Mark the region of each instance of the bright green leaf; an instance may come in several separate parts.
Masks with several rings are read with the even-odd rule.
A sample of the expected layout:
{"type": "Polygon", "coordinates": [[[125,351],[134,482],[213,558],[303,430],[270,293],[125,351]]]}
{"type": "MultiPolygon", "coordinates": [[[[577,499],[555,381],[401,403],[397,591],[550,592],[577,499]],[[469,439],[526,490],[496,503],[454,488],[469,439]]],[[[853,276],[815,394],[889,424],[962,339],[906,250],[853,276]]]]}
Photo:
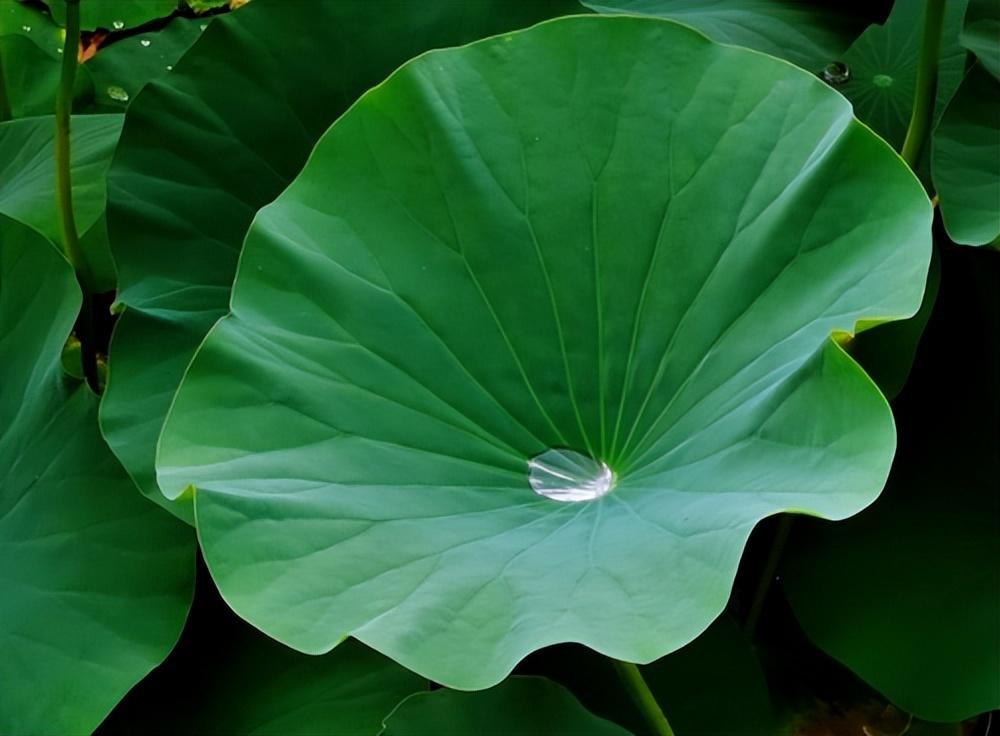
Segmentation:
{"type": "Polygon", "coordinates": [[[178,637],[190,602],[194,565],[194,542],[190,530],[138,495],[101,438],[97,423],[97,399],[83,383],[64,377],[61,364],[62,349],[80,306],[81,296],[71,267],[45,239],[29,228],[0,215],[0,352],[4,357],[0,378],[0,531],[0,586],[4,592],[0,599],[0,732],[5,734],[90,733],[124,693],[164,658],[178,637]]]}
{"type": "MultiPolygon", "coordinates": [[[[836,87],[853,103],[856,115],[898,150],[904,140],[912,109],[923,27],[924,2],[901,0],[893,5],[892,11],[884,24],[870,26],[845,53],[842,60],[849,67],[849,81],[836,87]]],[[[939,119],[948,100],[958,86],[964,73],[966,52],[959,42],[959,34],[968,0],[948,0],[945,9],[937,98],[934,119],[939,119]]]]}
{"type": "MultiPolygon", "coordinates": [[[[917,311],[930,257],[930,205],[918,182],[887,146],[851,117],[848,103],[812,75],[765,55],[713,43],[689,28],[657,19],[607,15],[567,19],[414,60],[366,95],[330,128],[291,187],[257,214],[242,255],[229,316],[214,326],[188,371],[161,436],[157,467],[162,490],[173,497],[193,482],[199,533],[213,575],[233,609],[267,633],[305,652],[325,652],[349,633],[434,681],[462,689],[494,685],[527,653],[554,642],[574,640],[621,659],[648,662],[688,643],[718,615],[728,596],[739,556],[752,526],[763,517],[789,508],[840,519],[870,504],[882,487],[895,445],[891,414],[872,382],[829,338],[868,317],[887,321],[917,311]],[[591,503],[563,503],[532,492],[528,459],[559,447],[591,455],[614,471],[614,490],[591,503]]],[[[597,489],[607,489],[606,471],[590,460],[597,489]]]]}
{"type": "MultiPolygon", "coordinates": [[[[56,207],[54,152],[54,116],[48,115],[0,123],[0,213],[31,226],[55,243],[62,243],[61,225],[56,207]]],[[[73,116],[71,124],[71,171],[73,186],[73,209],[78,232],[82,235],[98,224],[104,213],[106,198],[106,174],[122,125],[122,117],[118,115],[73,116]]],[[[92,280],[91,287],[98,292],[115,288],[115,271],[106,239],[94,237],[87,240],[89,249],[85,251],[92,280]]]]}
{"type": "Polygon", "coordinates": [[[995,78],[1000,79],[1000,6],[993,0],[969,0],[964,26],[960,38],[963,45],[977,56],[980,62],[995,78]]]}
{"type": "Polygon", "coordinates": [[[39,10],[38,8],[18,0],[2,0],[0,4],[0,36],[16,34],[31,40],[35,45],[53,59],[58,59],[64,43],[65,33],[64,29],[54,23],[48,12],[39,10]]]}
{"type": "MultiPolygon", "coordinates": [[[[81,0],[80,5],[80,21],[82,30],[92,30],[98,28],[114,31],[133,28],[154,20],[169,16],[178,8],[178,0],[81,0]]],[[[45,0],[49,6],[53,18],[59,25],[65,25],[65,0],[45,0]]]]}
{"type": "Polygon", "coordinates": [[[681,22],[698,29],[716,41],[745,46],[785,59],[812,71],[819,71],[828,63],[838,58],[863,29],[864,25],[855,15],[843,9],[794,0],[582,0],[583,4],[601,13],[631,13],[655,16],[681,22]]]}
{"type": "Polygon", "coordinates": [[[948,106],[933,136],[933,179],[939,197],[942,218],[949,237],[957,243],[976,245],[991,243],[1000,236],[1000,82],[978,64],[971,69],[948,106]]]}
{"type": "MultiPolygon", "coordinates": [[[[454,0],[432,4],[403,0],[383,4],[394,9],[373,19],[371,0],[315,4],[256,0],[238,12],[215,19],[195,48],[167,76],[149,85],[132,105],[109,180],[109,223],[120,279],[122,313],[112,342],[110,382],[102,404],[101,423],[110,445],[145,494],[166,505],[155,481],[153,466],[156,439],[172,397],[189,359],[211,325],[226,311],[240,247],[255,211],[273,199],[297,174],[318,137],[362,92],[379,82],[409,58],[430,48],[454,45],[535,22],[579,7],[574,0],[454,0]]],[[[174,511],[190,520],[190,507],[171,503],[174,511]]]]}
{"type": "Polygon", "coordinates": [[[1000,495],[996,490],[1000,471],[1000,408],[998,336],[1000,332],[1000,258],[991,251],[964,251],[943,259],[941,295],[918,356],[904,402],[897,407],[901,444],[887,489],[873,507],[843,524],[800,523],[785,554],[784,586],[800,622],[813,640],[904,709],[928,720],[957,721],[1000,706],[1000,495]]]}
{"type": "Polygon", "coordinates": [[[386,720],[381,736],[466,736],[473,734],[482,736],[629,736],[627,731],[586,711],[567,690],[551,681],[537,677],[514,677],[489,690],[473,693],[443,689],[415,694],[405,699],[386,720]]]}

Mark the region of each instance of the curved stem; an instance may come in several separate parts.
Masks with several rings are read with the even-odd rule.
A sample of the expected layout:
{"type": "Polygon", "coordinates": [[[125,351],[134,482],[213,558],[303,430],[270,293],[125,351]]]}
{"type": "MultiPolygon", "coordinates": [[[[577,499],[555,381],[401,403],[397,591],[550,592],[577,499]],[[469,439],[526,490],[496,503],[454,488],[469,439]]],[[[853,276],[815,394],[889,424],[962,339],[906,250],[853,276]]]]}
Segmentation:
{"type": "Polygon", "coordinates": [[[901,155],[911,169],[915,169],[931,127],[936,97],[945,0],[926,0],[920,53],[913,107],[905,139],[901,151],[901,155]]]}
{"type": "Polygon", "coordinates": [[[612,659],[613,664],[625,688],[655,736],[675,736],[674,732],[644,679],[637,665],[619,660],[612,659]]]}
{"type": "Polygon", "coordinates": [[[80,19],[79,0],[66,0],[66,35],[63,48],[61,73],[56,101],[54,150],[55,154],[56,202],[59,214],[63,240],[63,251],[76,273],[83,295],[80,314],[77,324],[77,335],[80,341],[82,366],[88,383],[95,392],[99,392],[95,338],[93,326],[93,299],[88,286],[89,280],[88,266],[79,241],[73,210],[71,170],[70,163],[70,132],[73,90],[78,62],[77,58],[80,33],[80,19]]]}

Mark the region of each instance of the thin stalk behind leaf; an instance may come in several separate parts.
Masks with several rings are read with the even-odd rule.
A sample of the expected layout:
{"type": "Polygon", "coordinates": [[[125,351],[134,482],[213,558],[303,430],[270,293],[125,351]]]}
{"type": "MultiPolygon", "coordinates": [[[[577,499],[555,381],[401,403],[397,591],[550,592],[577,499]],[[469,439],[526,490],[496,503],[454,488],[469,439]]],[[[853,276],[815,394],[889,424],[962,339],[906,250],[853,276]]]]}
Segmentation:
{"type": "Polygon", "coordinates": [[[931,127],[938,80],[938,67],[940,54],[945,0],[927,0],[925,8],[922,41],[913,107],[906,135],[901,151],[901,156],[914,171],[931,127]]]}

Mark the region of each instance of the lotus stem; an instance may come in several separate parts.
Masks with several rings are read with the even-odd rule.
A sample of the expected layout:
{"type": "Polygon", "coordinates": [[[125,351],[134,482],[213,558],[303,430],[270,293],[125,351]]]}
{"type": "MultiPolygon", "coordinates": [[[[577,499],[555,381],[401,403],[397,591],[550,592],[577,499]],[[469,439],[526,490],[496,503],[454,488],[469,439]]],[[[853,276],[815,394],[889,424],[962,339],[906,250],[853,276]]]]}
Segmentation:
{"type": "Polygon", "coordinates": [[[900,155],[911,168],[915,170],[931,128],[936,97],[945,0],[926,0],[921,46],[914,98],[910,121],[900,155]]]}
{"type": "Polygon", "coordinates": [[[54,148],[56,172],[56,200],[63,238],[63,251],[76,273],[83,295],[80,314],[77,323],[77,335],[80,341],[82,368],[88,384],[95,392],[99,392],[99,387],[93,321],[93,301],[88,284],[88,267],[79,242],[73,210],[71,171],[70,164],[70,132],[73,90],[78,62],[77,58],[80,33],[80,17],[79,0],[66,0],[66,34],[63,49],[60,80],[56,99],[54,148]]]}
{"type": "Polygon", "coordinates": [[[659,736],[676,736],[674,732],[652,692],[649,688],[637,664],[612,659],[615,669],[628,693],[654,735],[659,736]]]}

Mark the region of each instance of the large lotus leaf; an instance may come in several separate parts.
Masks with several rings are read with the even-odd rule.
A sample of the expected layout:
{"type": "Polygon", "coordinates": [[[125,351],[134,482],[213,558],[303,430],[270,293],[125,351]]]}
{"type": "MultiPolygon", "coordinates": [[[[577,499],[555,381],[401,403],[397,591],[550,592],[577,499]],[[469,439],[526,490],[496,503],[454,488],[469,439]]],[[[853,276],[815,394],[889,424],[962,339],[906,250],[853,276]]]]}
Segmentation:
{"type": "Polygon", "coordinates": [[[1000,8],[994,0],[969,0],[964,27],[960,35],[962,44],[976,55],[985,69],[1000,80],[1000,19],[1000,8]]]}
{"type": "MultiPolygon", "coordinates": [[[[849,80],[836,86],[854,105],[855,114],[895,147],[901,148],[912,111],[923,29],[924,3],[916,0],[901,0],[895,3],[885,24],[870,26],[845,53],[842,60],[849,70],[849,80]]],[[[949,0],[945,5],[937,96],[934,119],[939,119],[948,100],[960,83],[964,73],[966,52],[958,40],[968,0],[949,0]]]]}
{"type": "Polygon", "coordinates": [[[248,235],[232,297],[232,315],[217,323],[192,362],[161,435],[157,478],[171,497],[195,483],[196,516],[207,562],[226,599],[242,616],[281,641],[307,652],[326,652],[348,632],[430,679],[462,689],[494,685],[527,651],[571,639],[618,658],[648,662],[691,641],[723,608],[746,536],[760,518],[788,508],[838,518],[854,513],[878,496],[894,449],[889,407],[868,378],[828,337],[866,318],[891,319],[917,310],[930,254],[930,206],[917,181],[887,146],[851,117],[848,103],[814,77],[772,57],[713,43],[688,27],[650,18],[607,16],[566,19],[415,60],[366,95],[331,127],[294,183],[258,215],[248,235]],[[587,503],[560,502],[543,494],[571,458],[547,447],[588,454],[579,487],[563,489],[570,496],[604,496],[587,503]]]}
{"type": "Polygon", "coordinates": [[[84,384],[62,376],[60,353],[82,300],[71,267],[45,239],[29,228],[0,215],[0,352],[4,357],[0,386],[0,493],[0,667],[0,731],[5,734],[90,733],[124,693],[166,656],[179,634],[190,602],[195,544],[189,529],[134,492],[130,481],[100,437],[97,422],[97,399],[84,384]]]}
{"type": "Polygon", "coordinates": [[[844,524],[801,523],[786,553],[782,581],[798,617],[810,638],[906,710],[928,720],[956,721],[1000,706],[1000,496],[997,492],[1000,437],[1000,357],[997,336],[1000,332],[1000,301],[996,287],[1000,274],[1000,259],[993,251],[952,251],[944,261],[941,293],[903,402],[898,405],[900,448],[886,491],[871,509],[844,524]]]}
{"type": "Polygon", "coordinates": [[[976,245],[991,243],[1000,236],[1000,82],[983,68],[980,61],[971,69],[954,96],[934,133],[932,166],[934,181],[940,201],[941,214],[949,237],[957,243],[976,245]]]}
{"type": "MultiPolygon", "coordinates": [[[[416,0],[382,1],[376,13],[370,0],[311,3],[256,0],[238,12],[216,19],[193,49],[163,78],[150,84],[129,108],[128,118],[109,178],[109,226],[120,277],[120,303],[128,309],[120,316],[110,351],[111,371],[101,410],[102,427],[110,445],[146,496],[167,503],[157,487],[153,467],[156,441],[167,409],[189,359],[210,327],[226,311],[240,247],[255,212],[282,191],[301,168],[318,136],[364,91],[380,81],[409,58],[431,48],[453,45],[526,25],[580,7],[572,0],[455,0],[430,4],[416,0]]],[[[190,505],[170,504],[175,513],[190,519],[190,505]]]]}
{"type": "Polygon", "coordinates": [[[631,13],[649,15],[678,21],[697,28],[714,40],[748,47],[785,59],[810,70],[818,71],[832,60],[839,58],[864,27],[864,23],[854,14],[845,9],[799,0],[582,0],[583,4],[601,13],[631,13]]]}
{"type": "MultiPolygon", "coordinates": [[[[81,0],[80,5],[80,16],[81,28],[88,30],[99,28],[110,30],[121,30],[142,25],[150,21],[169,16],[177,9],[180,0],[81,0]]],[[[65,25],[66,10],[64,0],[45,0],[55,21],[61,25],[65,25]]]]}
{"type": "MultiPolygon", "coordinates": [[[[120,111],[124,109],[146,83],[167,74],[207,27],[211,19],[194,20],[176,17],[162,29],[127,37],[102,48],[84,65],[93,78],[96,100],[101,109],[120,111]]],[[[218,73],[214,70],[210,74],[218,73]]]]}
{"type": "Polygon", "coordinates": [[[629,732],[614,724],[590,713],[581,706],[571,693],[556,683],[537,677],[514,677],[487,691],[471,693],[442,689],[410,695],[385,719],[385,727],[379,736],[466,736],[470,734],[485,736],[602,736],[629,736],[629,732]]]}
{"type": "MultiPolygon", "coordinates": [[[[53,116],[49,115],[0,123],[0,213],[31,226],[54,242],[61,243],[63,239],[56,205],[55,188],[54,146],[55,125],[53,116]]],[[[122,125],[122,117],[118,115],[73,116],[71,123],[71,172],[73,187],[73,208],[77,229],[81,235],[96,225],[104,214],[106,198],[105,177],[122,125]]],[[[91,287],[97,292],[115,288],[115,271],[106,240],[95,238],[86,242],[93,245],[85,250],[91,287]]]]}

